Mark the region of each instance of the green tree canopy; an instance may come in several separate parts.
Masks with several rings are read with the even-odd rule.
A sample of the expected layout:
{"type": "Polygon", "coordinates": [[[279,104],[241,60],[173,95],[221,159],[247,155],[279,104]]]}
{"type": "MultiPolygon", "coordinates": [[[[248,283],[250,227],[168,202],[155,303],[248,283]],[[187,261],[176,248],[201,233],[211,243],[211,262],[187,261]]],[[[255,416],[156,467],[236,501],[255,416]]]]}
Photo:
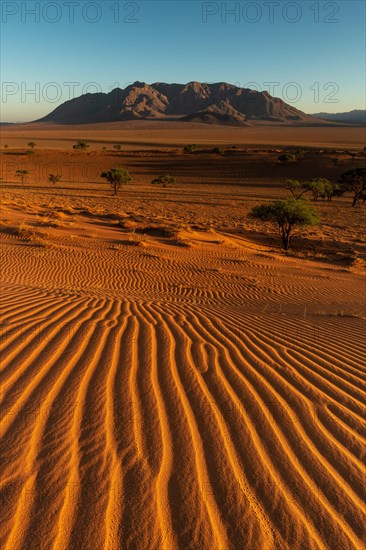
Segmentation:
{"type": "Polygon", "coordinates": [[[264,204],[254,207],[251,212],[252,216],[263,221],[268,221],[277,225],[284,249],[288,250],[291,241],[293,236],[293,229],[297,226],[302,226],[315,225],[319,223],[320,219],[319,215],[315,209],[308,202],[291,197],[281,201],[275,201],[269,204],[264,204]]]}
{"type": "Polygon", "coordinates": [[[304,188],[304,183],[297,181],[299,180],[286,179],[285,182],[285,188],[290,191],[290,192],[295,199],[300,199],[302,195],[310,191],[306,188],[304,188]]]}
{"type": "Polygon", "coordinates": [[[127,170],[123,169],[109,169],[111,170],[101,173],[100,177],[105,178],[111,185],[113,189],[113,196],[117,195],[117,193],[122,184],[126,184],[130,182],[132,178],[127,170]]]}
{"type": "Polygon", "coordinates": [[[304,184],[304,188],[312,192],[314,202],[317,201],[319,197],[324,197],[333,189],[330,181],[324,178],[315,178],[310,180],[304,184]]]}
{"type": "Polygon", "coordinates": [[[305,182],[300,182],[296,180],[289,179],[285,180],[285,188],[291,192],[292,196],[296,199],[300,199],[306,192],[311,192],[315,201],[320,197],[323,198],[323,202],[326,199],[331,200],[338,186],[327,179],[323,178],[318,178],[305,182]]]}

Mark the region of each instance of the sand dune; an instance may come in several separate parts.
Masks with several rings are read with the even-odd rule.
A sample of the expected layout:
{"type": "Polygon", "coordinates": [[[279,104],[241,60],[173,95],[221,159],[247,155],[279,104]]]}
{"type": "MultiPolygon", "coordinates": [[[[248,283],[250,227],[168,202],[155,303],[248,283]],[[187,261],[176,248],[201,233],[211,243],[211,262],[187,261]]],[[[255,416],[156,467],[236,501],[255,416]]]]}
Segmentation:
{"type": "MultiPolygon", "coordinates": [[[[163,549],[344,550],[365,548],[365,378],[364,285],[361,275],[324,262],[287,257],[228,232],[186,232],[170,238],[136,234],[74,213],[63,217],[75,221],[73,226],[43,230],[33,241],[31,232],[14,231],[11,225],[2,227],[1,308],[1,431],[0,458],[2,466],[0,547],[6,550],[73,549],[163,549]],[[86,236],[81,223],[87,223],[92,236],[86,236]]],[[[6,216],[16,221],[23,213],[8,206],[6,216]]]]}

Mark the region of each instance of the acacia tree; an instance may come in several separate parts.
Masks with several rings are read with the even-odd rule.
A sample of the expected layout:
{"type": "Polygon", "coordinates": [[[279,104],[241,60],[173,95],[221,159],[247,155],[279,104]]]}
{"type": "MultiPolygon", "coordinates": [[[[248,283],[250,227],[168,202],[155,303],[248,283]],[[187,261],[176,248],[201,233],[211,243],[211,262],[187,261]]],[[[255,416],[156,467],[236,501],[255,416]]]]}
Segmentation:
{"type": "Polygon", "coordinates": [[[312,192],[314,202],[320,197],[323,198],[323,202],[326,199],[331,200],[337,188],[338,187],[327,179],[323,178],[317,178],[319,179],[314,179],[307,182],[300,182],[297,180],[293,180],[289,179],[285,180],[285,188],[290,191],[293,197],[298,200],[307,192],[312,192]]]}
{"type": "Polygon", "coordinates": [[[176,178],[172,176],[168,175],[160,175],[159,177],[152,180],[151,183],[153,185],[162,185],[162,187],[166,188],[168,185],[176,183],[176,178]]]}
{"type": "Polygon", "coordinates": [[[324,188],[323,193],[320,195],[324,201],[326,197],[328,201],[331,201],[335,193],[339,190],[339,186],[337,184],[333,184],[333,183],[326,179],[324,181],[324,188]]]}
{"type": "Polygon", "coordinates": [[[315,178],[303,184],[307,190],[312,192],[314,202],[317,201],[319,197],[323,197],[328,196],[332,189],[333,189],[332,185],[330,181],[324,178],[315,178]]]}
{"type": "Polygon", "coordinates": [[[309,191],[309,189],[303,187],[305,185],[297,180],[288,179],[286,180],[285,181],[285,188],[290,191],[293,197],[298,200],[303,195],[309,191]]]}
{"type": "Polygon", "coordinates": [[[118,191],[122,184],[126,184],[130,182],[132,178],[127,170],[121,169],[109,169],[111,170],[101,173],[100,177],[105,178],[111,185],[113,189],[113,196],[116,196],[118,191]]]}
{"type": "Polygon", "coordinates": [[[365,204],[366,200],[366,193],[362,193],[359,198],[360,202],[362,199],[362,204],[365,204]]]}
{"type": "Polygon", "coordinates": [[[57,183],[62,180],[60,175],[50,174],[49,173],[48,180],[49,182],[53,184],[57,183]]]}
{"type": "Polygon", "coordinates": [[[340,176],[339,182],[341,186],[341,191],[349,191],[353,193],[353,198],[352,207],[354,207],[359,200],[362,200],[362,196],[366,191],[366,168],[359,167],[348,171],[344,173],[340,176]]]}
{"type": "Polygon", "coordinates": [[[254,207],[251,212],[252,216],[263,221],[268,221],[277,225],[282,242],[283,248],[287,251],[290,245],[293,235],[293,230],[297,225],[301,227],[318,224],[320,220],[319,213],[309,204],[303,200],[298,200],[293,197],[280,201],[275,201],[269,204],[264,204],[254,207]]]}
{"type": "Polygon", "coordinates": [[[15,171],[15,175],[20,178],[22,184],[24,184],[26,177],[29,173],[29,171],[23,169],[19,169],[15,171]]]}
{"type": "Polygon", "coordinates": [[[36,147],[36,143],[34,142],[29,142],[28,144],[28,148],[29,146],[32,150],[36,147]]]}

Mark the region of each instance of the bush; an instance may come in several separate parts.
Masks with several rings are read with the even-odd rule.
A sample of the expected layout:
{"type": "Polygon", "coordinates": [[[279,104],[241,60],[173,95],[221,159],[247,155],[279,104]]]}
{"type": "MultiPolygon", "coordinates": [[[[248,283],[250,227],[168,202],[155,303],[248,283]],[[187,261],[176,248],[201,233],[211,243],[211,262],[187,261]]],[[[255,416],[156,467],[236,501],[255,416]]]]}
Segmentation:
{"type": "Polygon", "coordinates": [[[48,180],[49,182],[53,184],[57,183],[62,180],[60,175],[50,174],[49,173],[48,180]]]}
{"type": "Polygon", "coordinates": [[[152,180],[151,183],[153,185],[162,185],[162,187],[166,188],[168,185],[176,183],[176,178],[169,175],[160,175],[159,177],[152,180]]]}
{"type": "Polygon", "coordinates": [[[278,157],[278,161],[283,165],[286,165],[290,163],[296,162],[296,159],[292,156],[294,155],[290,154],[286,153],[287,154],[283,154],[278,157]]]}
{"type": "Polygon", "coordinates": [[[284,165],[297,162],[304,157],[304,152],[300,150],[296,151],[289,151],[279,156],[278,159],[279,162],[284,165]]]}
{"type": "Polygon", "coordinates": [[[184,152],[188,153],[192,153],[196,151],[197,149],[197,145],[195,144],[191,144],[184,147],[184,152]]]}
{"type": "Polygon", "coordinates": [[[76,144],[73,147],[73,149],[78,150],[84,150],[88,148],[89,146],[89,145],[86,141],[80,140],[78,140],[76,144]]]}

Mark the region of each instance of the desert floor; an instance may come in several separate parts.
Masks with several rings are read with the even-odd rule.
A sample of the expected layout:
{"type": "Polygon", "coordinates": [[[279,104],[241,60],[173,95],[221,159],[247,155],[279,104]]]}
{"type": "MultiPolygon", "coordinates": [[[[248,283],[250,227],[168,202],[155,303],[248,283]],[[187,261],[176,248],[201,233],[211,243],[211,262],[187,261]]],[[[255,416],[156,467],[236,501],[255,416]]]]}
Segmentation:
{"type": "MultiPolygon", "coordinates": [[[[342,152],[309,150],[298,164],[283,167],[277,163],[278,151],[287,144],[269,136],[277,151],[237,149],[223,156],[204,151],[189,156],[176,147],[182,136],[159,148],[160,140],[149,146],[115,152],[98,134],[88,152],[74,152],[55,129],[51,142],[43,143],[38,131],[29,129],[22,140],[7,129],[1,134],[9,149],[1,149],[1,311],[0,430],[1,494],[0,547],[5,550],[126,550],[280,550],[360,550],[365,548],[365,318],[365,207],[351,208],[351,195],[316,204],[322,216],[321,225],[298,233],[288,254],[282,253],[276,229],[248,217],[254,204],[284,196],[283,178],[329,177],[335,181],[342,172],[365,161],[342,152]],[[134,179],[113,198],[110,187],[99,178],[100,171],[117,166],[127,167],[134,179]],[[177,184],[164,190],[149,184],[161,172],[177,176],[177,184]],[[27,140],[37,142],[34,155],[24,156],[27,140]],[[62,181],[54,185],[47,182],[48,173],[62,174],[62,181]],[[16,168],[29,171],[23,184],[15,175],[16,168]]],[[[321,138],[334,148],[362,149],[363,142],[346,134],[321,138]]]]}
{"type": "Polygon", "coordinates": [[[280,145],[294,147],[304,146],[317,147],[353,148],[360,149],[366,145],[366,132],[364,127],[360,126],[333,125],[327,126],[298,126],[262,123],[257,123],[247,127],[219,126],[196,123],[183,123],[167,121],[132,121],[128,122],[120,122],[79,125],[58,125],[51,123],[38,123],[3,126],[0,133],[0,145],[7,144],[11,147],[24,147],[28,140],[36,140],[40,147],[48,147],[62,149],[69,147],[78,139],[85,139],[99,148],[103,145],[107,146],[119,142],[123,143],[124,149],[160,148],[165,146],[172,147],[181,147],[190,143],[196,143],[200,145],[229,145],[276,146],[280,145]]]}

